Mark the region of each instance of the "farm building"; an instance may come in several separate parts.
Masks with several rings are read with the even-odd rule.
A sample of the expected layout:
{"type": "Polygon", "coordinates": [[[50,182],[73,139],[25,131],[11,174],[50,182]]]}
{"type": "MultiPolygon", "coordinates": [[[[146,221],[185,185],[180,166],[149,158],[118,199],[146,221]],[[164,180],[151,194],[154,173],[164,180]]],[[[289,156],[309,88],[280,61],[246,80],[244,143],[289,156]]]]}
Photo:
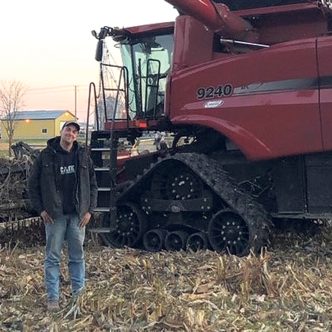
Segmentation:
{"type": "MultiPolygon", "coordinates": [[[[34,110],[32,111],[20,111],[15,114],[15,125],[14,140],[46,140],[55,136],[59,135],[61,129],[65,121],[71,121],[75,120],[75,116],[71,112],[64,110],[34,110]]],[[[0,127],[3,141],[8,139],[5,128],[5,123],[6,119],[4,117],[1,121],[0,127]]]]}

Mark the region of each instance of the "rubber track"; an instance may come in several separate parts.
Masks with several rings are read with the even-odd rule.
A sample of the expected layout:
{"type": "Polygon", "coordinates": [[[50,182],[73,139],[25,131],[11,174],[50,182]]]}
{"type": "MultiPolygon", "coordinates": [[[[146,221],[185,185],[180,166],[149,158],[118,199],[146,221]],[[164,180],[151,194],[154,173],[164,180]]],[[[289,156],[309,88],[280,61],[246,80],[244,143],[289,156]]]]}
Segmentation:
{"type": "Polygon", "coordinates": [[[179,153],[160,160],[156,163],[151,165],[149,170],[145,170],[143,175],[137,177],[136,182],[118,197],[118,202],[123,201],[127,195],[138,187],[142,181],[148,178],[151,173],[162,164],[171,160],[178,161],[184,164],[189,168],[222,200],[232,209],[241,216],[248,226],[249,232],[249,239],[250,247],[254,252],[258,252],[262,246],[266,245],[269,235],[270,230],[272,227],[272,222],[263,206],[260,204],[248,193],[239,188],[235,182],[223,168],[214,160],[205,155],[194,153],[179,153]]]}

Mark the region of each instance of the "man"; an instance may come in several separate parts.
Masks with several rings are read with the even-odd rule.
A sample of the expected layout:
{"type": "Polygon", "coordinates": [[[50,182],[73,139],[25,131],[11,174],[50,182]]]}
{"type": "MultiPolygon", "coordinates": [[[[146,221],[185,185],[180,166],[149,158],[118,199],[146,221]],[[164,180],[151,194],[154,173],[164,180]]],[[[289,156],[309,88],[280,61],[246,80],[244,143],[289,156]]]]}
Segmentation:
{"type": "Polygon", "coordinates": [[[85,227],[89,222],[97,201],[97,184],[92,162],[84,149],[76,141],[80,128],[76,122],[66,122],[61,129],[60,136],[51,139],[47,142],[47,146],[39,155],[33,165],[28,185],[30,198],[33,207],[44,221],[46,235],[45,272],[45,282],[48,301],[47,306],[49,311],[57,311],[59,307],[59,275],[62,245],[66,238],[68,246],[68,254],[69,258],[68,265],[70,276],[73,296],[77,296],[84,289],[85,275],[85,266],[83,245],[85,234],[85,227]]]}

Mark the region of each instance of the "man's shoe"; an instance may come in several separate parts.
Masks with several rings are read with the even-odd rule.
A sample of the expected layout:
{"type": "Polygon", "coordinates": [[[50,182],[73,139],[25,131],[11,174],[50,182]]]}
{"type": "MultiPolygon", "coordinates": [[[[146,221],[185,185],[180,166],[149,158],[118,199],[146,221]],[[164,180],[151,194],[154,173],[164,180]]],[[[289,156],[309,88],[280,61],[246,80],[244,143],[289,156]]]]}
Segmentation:
{"type": "Polygon", "coordinates": [[[59,303],[57,300],[49,300],[47,304],[47,310],[50,312],[56,312],[60,310],[59,303]]]}

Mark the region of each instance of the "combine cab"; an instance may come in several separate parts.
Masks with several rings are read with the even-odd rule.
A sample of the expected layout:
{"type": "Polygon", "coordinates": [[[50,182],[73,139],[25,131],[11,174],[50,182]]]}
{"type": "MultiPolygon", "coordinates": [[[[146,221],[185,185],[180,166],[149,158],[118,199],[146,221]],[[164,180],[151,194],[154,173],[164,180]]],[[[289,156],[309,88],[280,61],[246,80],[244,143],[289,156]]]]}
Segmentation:
{"type": "Polygon", "coordinates": [[[95,163],[99,188],[98,211],[102,213],[102,228],[93,230],[100,233],[106,243],[113,246],[139,246],[151,251],[210,248],[243,256],[251,250],[257,251],[267,243],[273,220],[320,219],[332,217],[332,118],[332,60],[332,11],[330,1],[253,1],[167,0],[180,11],[175,23],[165,23],[122,29],[103,27],[95,36],[98,40],[96,58],[100,62],[103,111],[97,113],[97,129],[91,136],[91,154],[95,163]],[[124,139],[133,144],[141,137],[156,131],[163,132],[171,142],[165,148],[134,156],[117,154],[119,145],[124,139]],[[102,53],[107,37],[111,37],[121,51],[123,66],[112,65],[102,53]]]}

